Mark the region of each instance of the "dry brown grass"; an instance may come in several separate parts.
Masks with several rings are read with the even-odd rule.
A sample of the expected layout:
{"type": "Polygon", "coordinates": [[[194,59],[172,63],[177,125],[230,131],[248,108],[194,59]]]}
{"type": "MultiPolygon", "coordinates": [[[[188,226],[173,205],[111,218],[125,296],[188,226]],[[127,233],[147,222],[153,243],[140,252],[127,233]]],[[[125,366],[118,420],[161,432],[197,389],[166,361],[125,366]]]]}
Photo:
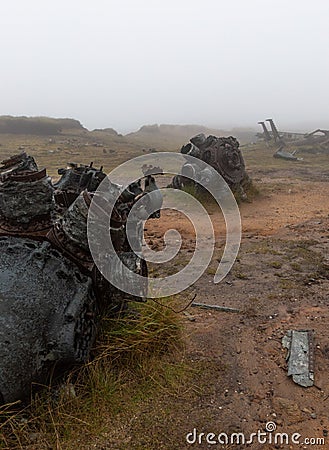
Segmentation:
{"type": "MultiPolygon", "coordinates": [[[[117,441],[116,445],[121,445],[120,436],[114,437],[119,433],[121,421],[127,423],[134,414],[139,414],[141,405],[160,396],[179,396],[185,393],[188,374],[183,358],[183,344],[179,316],[169,309],[150,302],[139,307],[135,318],[110,319],[104,318],[92,361],[83,367],[75,369],[60,386],[47,387],[33,397],[30,404],[25,407],[19,404],[5,405],[0,408],[0,449],[7,449],[56,449],[92,448],[91,443],[98,442],[103,446],[117,441]]],[[[148,431],[141,429],[141,434],[148,431]]]]}

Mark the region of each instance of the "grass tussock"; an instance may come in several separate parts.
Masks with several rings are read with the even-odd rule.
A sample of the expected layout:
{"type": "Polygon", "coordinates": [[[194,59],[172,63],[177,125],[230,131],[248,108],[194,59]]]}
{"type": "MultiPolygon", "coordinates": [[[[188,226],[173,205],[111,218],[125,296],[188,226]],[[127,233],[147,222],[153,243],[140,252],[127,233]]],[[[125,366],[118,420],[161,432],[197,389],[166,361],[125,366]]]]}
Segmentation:
{"type": "MultiPolygon", "coordinates": [[[[261,194],[256,184],[247,176],[246,176],[244,180],[239,184],[231,187],[231,190],[238,205],[244,202],[251,202],[255,200],[261,194]]],[[[193,185],[192,183],[184,186],[183,191],[191,195],[203,204],[206,208],[210,206],[214,207],[216,205],[216,201],[209,192],[205,189],[198,185],[193,185]]]]}
{"type": "Polygon", "coordinates": [[[118,319],[103,318],[100,334],[95,347],[93,360],[87,364],[72,371],[60,385],[45,388],[33,396],[30,403],[25,406],[19,403],[0,406],[0,449],[69,449],[110,448],[115,445],[117,433],[122,432],[123,423],[129,423],[133,414],[137,417],[143,404],[155,401],[158,396],[173,397],[184,396],[189,388],[187,380],[189,375],[182,357],[183,344],[179,317],[171,310],[151,302],[138,306],[134,316],[118,319]]]}
{"type": "Polygon", "coordinates": [[[133,314],[132,317],[127,317],[119,319],[104,319],[102,324],[101,335],[101,339],[97,346],[94,364],[100,361],[110,364],[114,368],[121,368],[139,370],[142,375],[145,375],[143,368],[146,361],[157,360],[161,357],[178,349],[181,335],[181,329],[178,317],[172,310],[166,307],[149,300],[149,302],[140,306],[133,314]]]}

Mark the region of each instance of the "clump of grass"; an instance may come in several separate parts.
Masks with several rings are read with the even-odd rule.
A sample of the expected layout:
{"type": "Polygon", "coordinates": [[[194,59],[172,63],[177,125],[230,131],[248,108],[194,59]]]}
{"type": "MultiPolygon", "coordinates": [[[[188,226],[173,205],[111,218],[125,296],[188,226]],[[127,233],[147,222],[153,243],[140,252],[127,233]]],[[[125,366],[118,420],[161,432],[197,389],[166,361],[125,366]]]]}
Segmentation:
{"type": "Polygon", "coordinates": [[[96,349],[96,353],[95,364],[98,361],[104,361],[113,367],[137,368],[141,368],[146,360],[158,358],[167,353],[176,350],[179,342],[181,342],[181,328],[177,317],[172,310],[163,306],[156,304],[149,300],[147,303],[137,308],[134,313],[135,317],[130,317],[118,319],[112,319],[105,318],[102,323],[101,340],[96,349]]]}
{"type": "MultiPolygon", "coordinates": [[[[239,184],[231,186],[232,192],[238,204],[248,201],[249,202],[253,201],[260,193],[257,187],[253,181],[248,176],[239,184]]],[[[182,190],[187,193],[193,196],[198,200],[205,206],[216,205],[216,201],[208,191],[200,185],[191,183],[184,185],[182,190]]]]}
{"type": "Polygon", "coordinates": [[[25,408],[22,404],[6,405],[0,408],[0,449],[59,449],[88,448],[97,440],[107,442],[109,431],[114,435],[120,428],[120,420],[127,420],[140,406],[140,402],[154,398],[158,395],[159,390],[164,389],[168,395],[179,395],[184,388],[184,381],[188,375],[185,364],[182,360],[183,341],[179,316],[171,310],[151,301],[137,306],[133,316],[119,319],[103,319],[99,336],[95,347],[93,360],[87,364],[72,371],[60,387],[44,389],[32,397],[31,401],[25,408]]]}
{"type": "Polygon", "coordinates": [[[250,180],[248,184],[247,182],[243,187],[247,196],[249,200],[253,200],[254,199],[260,195],[260,191],[254,181],[250,180]]]}
{"type": "Polygon", "coordinates": [[[276,269],[280,269],[282,266],[282,262],[278,261],[272,261],[268,264],[272,267],[276,269]]]}
{"type": "Polygon", "coordinates": [[[215,267],[208,267],[206,271],[207,274],[211,275],[215,275],[217,271],[217,268],[215,267]]]}
{"type": "Polygon", "coordinates": [[[239,279],[244,280],[250,279],[249,278],[249,277],[246,273],[239,271],[234,271],[234,276],[239,279]]]}
{"type": "Polygon", "coordinates": [[[290,290],[294,289],[296,287],[296,283],[292,280],[287,278],[281,278],[280,281],[280,285],[279,285],[281,289],[290,290]]]}
{"type": "Polygon", "coordinates": [[[270,240],[264,240],[258,243],[254,243],[250,245],[246,252],[248,253],[252,253],[260,255],[265,255],[267,254],[277,256],[281,256],[285,253],[274,248],[275,244],[270,240]]]}
{"type": "Polygon", "coordinates": [[[259,190],[255,184],[250,178],[249,176],[246,176],[244,180],[242,180],[241,184],[232,187],[232,190],[234,194],[236,200],[239,205],[242,202],[251,202],[257,197],[261,194],[259,190]]]}
{"type": "Polygon", "coordinates": [[[208,191],[200,185],[191,183],[189,183],[184,186],[182,190],[187,193],[194,197],[204,205],[202,206],[216,205],[216,201],[208,191]]]}
{"type": "Polygon", "coordinates": [[[291,262],[290,264],[291,268],[295,271],[300,272],[302,271],[302,268],[300,264],[296,262],[291,262]]]}

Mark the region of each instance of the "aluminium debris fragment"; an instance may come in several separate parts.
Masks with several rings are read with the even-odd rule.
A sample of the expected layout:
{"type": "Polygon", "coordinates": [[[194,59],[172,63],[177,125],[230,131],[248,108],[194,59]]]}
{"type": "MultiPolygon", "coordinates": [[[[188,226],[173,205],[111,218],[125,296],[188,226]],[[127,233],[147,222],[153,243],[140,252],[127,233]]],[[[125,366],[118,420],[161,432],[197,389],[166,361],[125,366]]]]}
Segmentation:
{"type": "Polygon", "coordinates": [[[288,349],[287,359],[288,365],[288,376],[292,376],[294,382],[304,387],[309,387],[314,385],[314,353],[313,330],[303,330],[299,331],[293,330],[289,330],[282,340],[283,347],[288,349]]]}

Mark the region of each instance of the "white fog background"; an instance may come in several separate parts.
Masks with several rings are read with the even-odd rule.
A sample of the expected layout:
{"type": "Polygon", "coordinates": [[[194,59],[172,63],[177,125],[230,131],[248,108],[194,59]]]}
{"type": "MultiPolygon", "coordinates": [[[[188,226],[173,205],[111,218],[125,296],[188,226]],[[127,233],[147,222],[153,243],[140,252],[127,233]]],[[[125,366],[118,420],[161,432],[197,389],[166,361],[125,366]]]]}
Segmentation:
{"type": "Polygon", "coordinates": [[[112,127],[121,132],[133,131],[144,124],[160,123],[181,124],[191,123],[218,127],[222,129],[234,126],[250,126],[257,128],[257,121],[273,117],[281,128],[309,130],[313,127],[329,128],[329,25],[329,2],[325,0],[232,0],[228,1],[214,0],[134,0],[13,0],[1,2],[0,25],[1,87],[0,115],[68,117],[78,119],[87,129],[112,127]]]}

